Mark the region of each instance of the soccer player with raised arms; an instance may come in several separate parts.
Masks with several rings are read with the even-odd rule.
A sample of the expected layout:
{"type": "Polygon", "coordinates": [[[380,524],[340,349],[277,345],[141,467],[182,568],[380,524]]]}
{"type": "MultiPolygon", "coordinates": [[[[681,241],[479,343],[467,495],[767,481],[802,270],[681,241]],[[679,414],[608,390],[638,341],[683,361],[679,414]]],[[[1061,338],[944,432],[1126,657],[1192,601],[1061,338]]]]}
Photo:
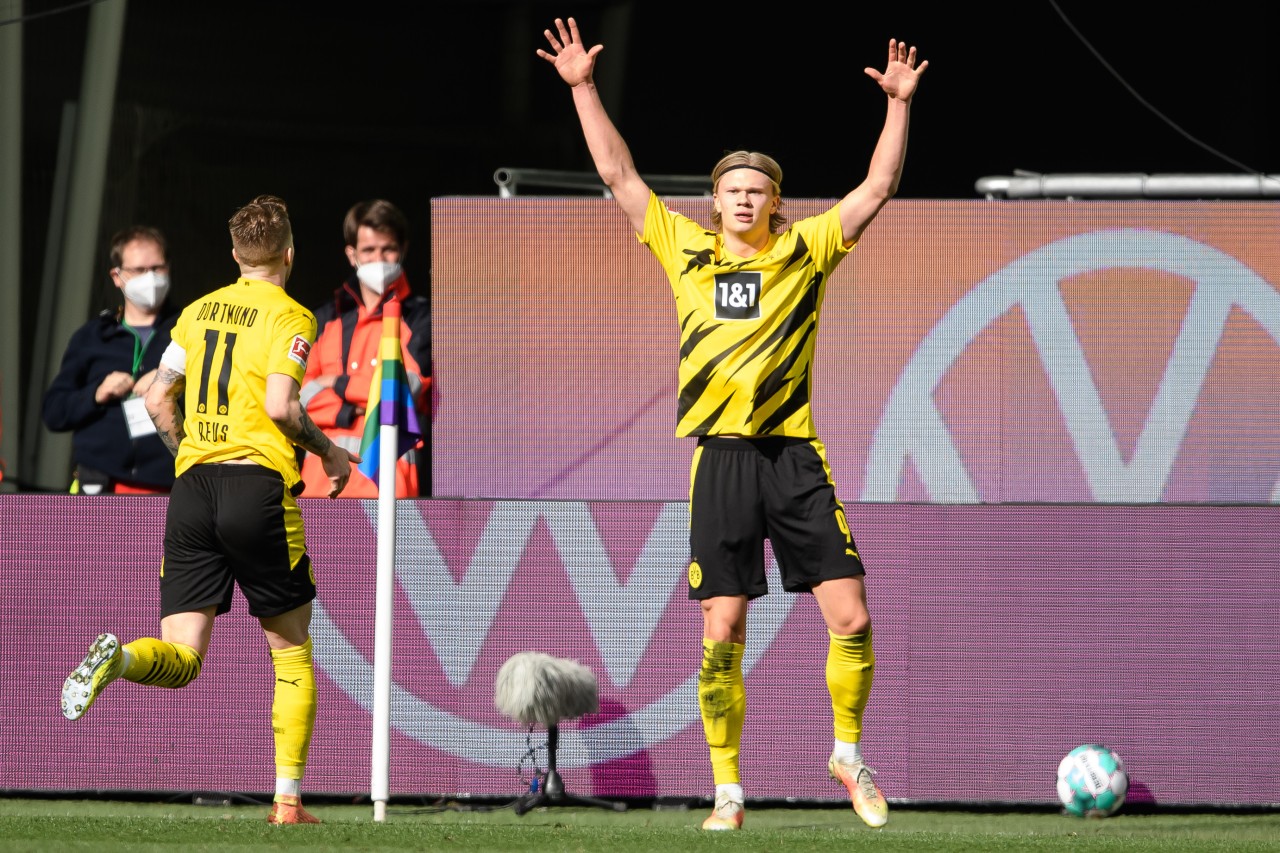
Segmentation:
{"type": "Polygon", "coordinates": [[[639,175],[628,147],[606,112],[592,77],[603,44],[587,48],[572,17],[543,32],[551,49],[537,51],[569,86],[593,164],[640,239],[662,264],[673,289],[680,328],[678,435],[697,438],[691,467],[689,597],[701,603],[703,630],[698,699],[716,787],[714,811],[702,824],[705,830],[740,830],[745,813],[738,759],[747,703],[741,669],[749,601],[767,592],[762,542],[768,538],[778,561],[785,591],[813,593],[829,633],[825,672],[833,711],[834,744],[827,771],[848,789],[854,811],[871,827],[887,823],[888,807],[860,750],[863,716],[871,688],[874,658],[862,563],[812,420],[811,401],[816,332],[827,280],[898,187],[905,157],[911,100],[928,62],[917,63],[916,48],[890,39],[885,70],[863,69],[886,94],[886,117],[865,179],[825,212],[783,228],[780,165],[759,152],[734,151],[714,166],[712,230],[670,211],[639,175]]]}
{"type": "Polygon", "coordinates": [[[123,645],[113,633],[101,633],[62,687],[62,710],[67,719],[80,719],[111,682],[119,678],[142,684],[181,689],[199,675],[217,616],[229,611],[237,585],[263,630],[274,670],[273,720],[276,776],[275,795],[268,821],[274,824],[319,823],[300,803],[300,788],[316,715],[316,687],[309,627],[316,586],[296,497],[301,485],[295,446],[322,458],[333,498],[343,490],[357,456],[337,446],[309,419],[298,398],[317,327],[315,316],[284,292],[296,256],[286,203],[264,194],[237,210],[229,221],[233,257],[240,267],[240,279],[195,301],[181,313],[145,401],[160,436],[176,458],[176,479],[168,501],[160,576],[161,638],[140,638],[123,645]]]}

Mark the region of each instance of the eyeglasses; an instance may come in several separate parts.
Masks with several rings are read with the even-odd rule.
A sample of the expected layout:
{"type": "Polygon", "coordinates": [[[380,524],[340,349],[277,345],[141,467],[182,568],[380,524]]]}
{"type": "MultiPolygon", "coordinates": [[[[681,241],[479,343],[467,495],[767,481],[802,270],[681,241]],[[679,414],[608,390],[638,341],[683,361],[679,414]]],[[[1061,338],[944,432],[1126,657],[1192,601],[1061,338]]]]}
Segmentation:
{"type": "Polygon", "coordinates": [[[135,276],[151,272],[167,272],[170,264],[164,263],[151,266],[139,267],[118,267],[117,271],[127,273],[131,276],[135,276]]]}

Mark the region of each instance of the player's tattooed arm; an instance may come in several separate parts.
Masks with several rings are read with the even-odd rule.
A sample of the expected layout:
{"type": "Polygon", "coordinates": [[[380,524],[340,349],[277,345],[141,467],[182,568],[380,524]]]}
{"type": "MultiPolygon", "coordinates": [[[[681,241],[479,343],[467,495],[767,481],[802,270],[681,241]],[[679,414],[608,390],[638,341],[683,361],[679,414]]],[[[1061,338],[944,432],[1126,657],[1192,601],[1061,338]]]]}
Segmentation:
{"type": "Polygon", "coordinates": [[[333,443],[308,415],[305,410],[300,407],[291,413],[294,417],[290,418],[287,422],[280,424],[282,431],[296,444],[311,453],[321,457],[325,456],[331,452],[333,443]],[[290,429],[295,430],[291,435],[290,429]]]}
{"type": "Polygon", "coordinates": [[[162,363],[157,369],[154,381],[148,390],[145,402],[145,406],[161,440],[175,457],[185,436],[185,418],[179,402],[185,386],[185,376],[162,363]]]}
{"type": "Polygon", "coordinates": [[[285,374],[270,374],[268,378],[266,402],[268,415],[287,438],[320,459],[330,484],[328,496],[335,497],[344,489],[351,475],[352,465],[361,462],[360,457],[335,444],[325,435],[308,415],[299,398],[299,385],[293,377],[285,374]]]}

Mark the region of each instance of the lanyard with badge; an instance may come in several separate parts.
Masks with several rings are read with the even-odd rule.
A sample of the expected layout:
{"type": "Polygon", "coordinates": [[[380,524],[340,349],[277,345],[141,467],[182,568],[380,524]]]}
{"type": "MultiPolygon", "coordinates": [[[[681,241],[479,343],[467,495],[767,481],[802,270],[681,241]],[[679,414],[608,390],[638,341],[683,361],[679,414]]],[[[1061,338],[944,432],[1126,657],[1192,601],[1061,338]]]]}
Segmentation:
{"type": "MultiPolygon", "coordinates": [[[[156,433],[155,426],[146,410],[144,399],[132,393],[122,404],[130,437],[135,439],[156,433]]],[[[146,345],[138,331],[122,320],[121,325],[130,332],[134,339],[134,350],[131,374],[136,381],[141,366],[146,345]]],[[[154,334],[154,327],[148,337],[148,342],[154,334]]]]}

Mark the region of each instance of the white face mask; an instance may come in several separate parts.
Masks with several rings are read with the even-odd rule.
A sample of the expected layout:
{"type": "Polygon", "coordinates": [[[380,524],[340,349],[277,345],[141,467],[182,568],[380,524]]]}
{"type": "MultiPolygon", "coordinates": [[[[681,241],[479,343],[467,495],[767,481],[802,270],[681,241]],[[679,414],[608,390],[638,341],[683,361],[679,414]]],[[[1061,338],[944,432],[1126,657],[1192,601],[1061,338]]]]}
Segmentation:
{"type": "Polygon", "coordinates": [[[125,297],[137,306],[145,310],[153,310],[162,304],[167,296],[170,286],[169,278],[167,273],[149,271],[133,277],[126,281],[123,288],[125,297]]]}
{"type": "Polygon", "coordinates": [[[401,266],[397,263],[373,262],[357,266],[356,274],[360,282],[371,290],[380,295],[384,293],[386,286],[398,279],[401,274],[401,266]]]}

